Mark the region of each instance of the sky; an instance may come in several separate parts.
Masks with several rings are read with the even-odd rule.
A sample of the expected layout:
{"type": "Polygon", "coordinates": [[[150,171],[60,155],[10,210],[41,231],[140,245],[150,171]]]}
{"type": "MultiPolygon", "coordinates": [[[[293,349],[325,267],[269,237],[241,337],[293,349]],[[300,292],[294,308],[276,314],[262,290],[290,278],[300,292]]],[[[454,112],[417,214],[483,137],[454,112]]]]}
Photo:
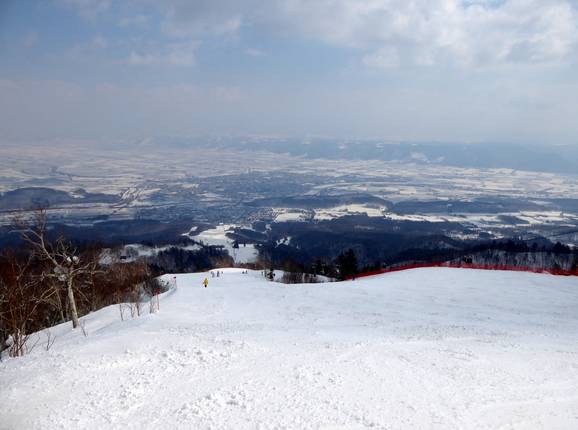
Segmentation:
{"type": "Polygon", "coordinates": [[[0,138],[23,141],[55,138],[94,139],[136,138],[152,136],[213,134],[374,138],[394,141],[497,142],[563,144],[578,142],[578,0],[64,0],[0,0],[0,138]]]}

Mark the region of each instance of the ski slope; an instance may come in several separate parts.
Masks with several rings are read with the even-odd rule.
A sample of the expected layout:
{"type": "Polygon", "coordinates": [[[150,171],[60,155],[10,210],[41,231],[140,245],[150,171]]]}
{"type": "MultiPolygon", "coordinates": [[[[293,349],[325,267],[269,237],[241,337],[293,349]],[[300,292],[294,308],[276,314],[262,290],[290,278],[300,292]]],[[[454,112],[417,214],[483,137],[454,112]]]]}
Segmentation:
{"type": "Polygon", "coordinates": [[[284,285],[265,281],[259,273],[229,269],[219,278],[210,278],[209,288],[200,287],[206,274],[177,275],[177,289],[161,298],[160,312],[121,322],[117,305],[84,317],[88,337],[66,325],[52,329],[57,341],[48,352],[39,344],[29,356],[0,362],[0,429],[305,429],[578,429],[578,280],[537,274],[433,268],[387,274],[351,282],[301,285],[284,285]]]}

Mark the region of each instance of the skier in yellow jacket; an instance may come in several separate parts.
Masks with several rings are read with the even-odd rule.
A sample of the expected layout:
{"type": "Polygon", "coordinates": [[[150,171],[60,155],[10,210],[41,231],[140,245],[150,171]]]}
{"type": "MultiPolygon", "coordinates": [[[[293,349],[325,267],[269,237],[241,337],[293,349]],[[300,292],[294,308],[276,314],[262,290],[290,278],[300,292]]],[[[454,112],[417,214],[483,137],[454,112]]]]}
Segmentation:
{"type": "Polygon", "coordinates": [[[203,282],[201,283],[203,284],[206,289],[208,285],[208,282],[209,284],[208,278],[205,278],[203,282]]]}

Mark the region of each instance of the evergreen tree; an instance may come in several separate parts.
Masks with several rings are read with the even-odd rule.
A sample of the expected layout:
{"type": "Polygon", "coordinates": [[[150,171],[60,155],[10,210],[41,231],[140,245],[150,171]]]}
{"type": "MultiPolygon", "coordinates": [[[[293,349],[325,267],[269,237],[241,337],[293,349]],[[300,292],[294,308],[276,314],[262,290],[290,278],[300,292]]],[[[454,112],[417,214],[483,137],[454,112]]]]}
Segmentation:
{"type": "Polygon", "coordinates": [[[354,251],[351,248],[344,253],[339,254],[336,260],[336,264],[339,271],[339,279],[343,280],[351,277],[358,273],[358,265],[357,258],[354,251]]]}

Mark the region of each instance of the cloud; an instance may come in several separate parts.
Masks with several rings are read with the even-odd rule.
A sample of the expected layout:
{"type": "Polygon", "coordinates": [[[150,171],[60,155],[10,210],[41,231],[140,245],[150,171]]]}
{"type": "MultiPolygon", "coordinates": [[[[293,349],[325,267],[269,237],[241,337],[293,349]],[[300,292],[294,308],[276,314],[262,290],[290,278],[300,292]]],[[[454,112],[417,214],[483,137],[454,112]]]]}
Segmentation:
{"type": "Polygon", "coordinates": [[[474,67],[510,64],[533,64],[559,62],[576,56],[578,44],[578,5],[573,0],[317,0],[175,0],[166,0],[161,3],[162,29],[168,37],[200,39],[211,36],[235,37],[246,28],[272,34],[285,32],[334,46],[359,50],[364,64],[376,68],[388,68],[400,66],[430,66],[438,64],[465,67],[474,67]]]}
{"type": "Polygon", "coordinates": [[[183,67],[189,67],[195,65],[195,52],[198,46],[197,42],[187,42],[185,43],[170,43],[160,48],[144,50],[133,50],[127,58],[127,62],[132,65],[178,66],[183,67]]]}
{"type": "Polygon", "coordinates": [[[400,66],[400,58],[398,50],[392,46],[389,46],[382,48],[375,52],[370,54],[363,57],[363,63],[369,67],[386,69],[389,68],[394,68],[400,66]]]}
{"type": "Polygon", "coordinates": [[[168,0],[163,4],[165,7],[162,28],[167,35],[178,38],[199,37],[210,35],[223,36],[235,36],[241,28],[244,19],[242,15],[251,13],[250,5],[253,1],[241,2],[234,0],[168,0]]]}
{"type": "Polygon", "coordinates": [[[108,45],[108,43],[107,39],[100,35],[98,35],[94,37],[90,43],[90,47],[94,49],[106,49],[108,45]]]}
{"type": "Polygon", "coordinates": [[[95,19],[99,15],[109,10],[111,5],[111,0],[56,0],[60,3],[66,7],[75,10],[78,15],[86,19],[95,19]]]}
{"type": "Polygon", "coordinates": [[[245,54],[252,57],[261,57],[266,56],[266,53],[263,51],[259,49],[253,48],[248,48],[245,50],[245,54]]]}
{"type": "Polygon", "coordinates": [[[578,43],[578,11],[570,0],[516,0],[463,2],[459,0],[369,0],[361,2],[354,0],[320,0],[313,2],[302,0],[288,0],[277,4],[280,15],[288,24],[306,36],[337,46],[355,48],[365,51],[364,63],[373,67],[390,67],[396,63],[414,65],[450,64],[464,66],[477,66],[519,63],[543,63],[561,61],[575,54],[578,43]]]}
{"type": "Polygon", "coordinates": [[[120,20],[118,24],[120,28],[135,27],[141,27],[146,26],[149,22],[149,17],[143,14],[137,14],[137,15],[126,17],[120,20]]]}
{"type": "Polygon", "coordinates": [[[27,48],[30,48],[34,46],[38,43],[39,37],[38,33],[34,31],[29,31],[22,37],[21,41],[22,45],[27,48]]]}
{"type": "MultiPolygon", "coordinates": [[[[348,136],[381,136],[394,139],[452,140],[577,141],[578,125],[575,119],[578,80],[576,74],[578,35],[578,5],[572,0],[179,0],[114,2],[91,0],[55,0],[77,10],[79,15],[100,18],[89,26],[93,37],[78,29],[77,21],[70,29],[74,46],[61,49],[42,39],[54,69],[33,57],[35,82],[19,80],[18,72],[4,75],[13,81],[0,82],[0,128],[14,135],[71,134],[69,127],[79,134],[141,132],[144,123],[152,132],[196,133],[191,117],[209,132],[321,134],[348,136]],[[266,61],[243,61],[240,56],[258,57],[270,54],[266,61]],[[62,81],[42,81],[48,75],[62,81]],[[111,86],[94,86],[108,79],[111,86]]],[[[26,35],[26,26],[16,37],[26,35]]],[[[42,37],[51,29],[42,27],[42,37]]]]}
{"type": "Polygon", "coordinates": [[[69,49],[64,56],[67,59],[78,61],[89,61],[100,56],[105,52],[109,45],[109,43],[107,39],[101,35],[95,35],[89,41],[78,43],[69,49]]]}

